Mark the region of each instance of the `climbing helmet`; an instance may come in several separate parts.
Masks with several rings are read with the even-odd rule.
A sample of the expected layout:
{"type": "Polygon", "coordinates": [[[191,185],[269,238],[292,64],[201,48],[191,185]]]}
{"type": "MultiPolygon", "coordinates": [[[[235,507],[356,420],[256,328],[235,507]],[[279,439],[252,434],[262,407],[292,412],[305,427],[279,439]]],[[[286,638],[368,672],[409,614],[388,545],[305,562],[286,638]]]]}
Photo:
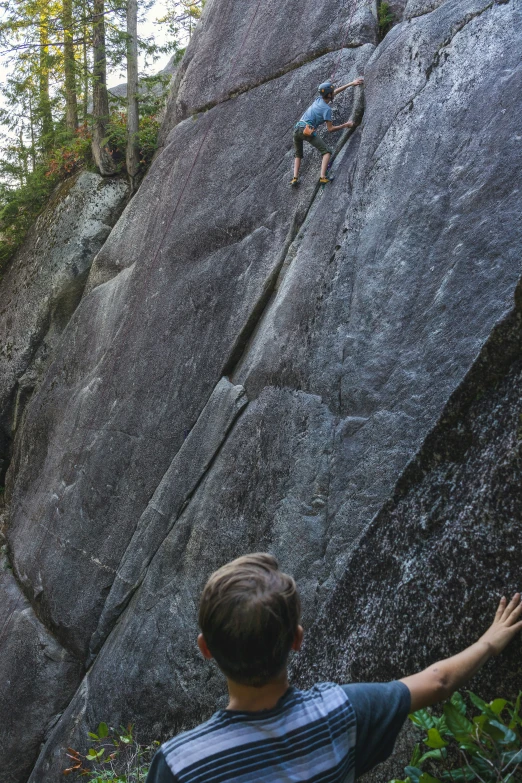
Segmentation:
{"type": "Polygon", "coordinates": [[[324,82],[319,85],[318,91],[322,98],[332,97],[334,93],[334,87],[333,83],[329,82],[324,82]]]}

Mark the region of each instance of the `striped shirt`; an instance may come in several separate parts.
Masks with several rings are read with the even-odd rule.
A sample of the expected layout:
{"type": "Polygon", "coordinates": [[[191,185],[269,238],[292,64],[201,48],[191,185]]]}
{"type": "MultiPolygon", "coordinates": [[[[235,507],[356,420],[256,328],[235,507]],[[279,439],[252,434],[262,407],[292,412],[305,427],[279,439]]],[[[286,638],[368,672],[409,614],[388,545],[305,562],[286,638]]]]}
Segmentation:
{"type": "Polygon", "coordinates": [[[306,692],[290,687],[273,709],[256,712],[243,712],[231,710],[219,710],[205,723],[164,743],[156,755],[147,778],[147,783],[298,783],[352,783],[356,776],[372,766],[371,758],[375,757],[375,763],[387,756],[393,747],[396,735],[409,710],[409,690],[401,683],[343,686],[321,682],[306,692]],[[358,712],[352,701],[362,703],[367,712],[375,703],[381,732],[384,723],[387,733],[380,750],[372,750],[369,738],[372,721],[361,715],[363,749],[361,757],[364,761],[358,770],[356,761],[358,712]],[[383,714],[389,717],[391,713],[398,727],[390,732],[390,720],[383,719],[383,714]],[[393,707],[381,700],[387,688],[393,707]]]}

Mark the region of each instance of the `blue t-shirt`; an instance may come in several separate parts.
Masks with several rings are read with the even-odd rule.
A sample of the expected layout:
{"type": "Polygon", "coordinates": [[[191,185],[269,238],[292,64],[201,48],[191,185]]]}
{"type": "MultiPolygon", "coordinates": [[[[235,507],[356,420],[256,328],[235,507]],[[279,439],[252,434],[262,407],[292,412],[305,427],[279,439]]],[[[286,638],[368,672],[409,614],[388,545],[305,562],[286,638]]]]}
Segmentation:
{"type": "Polygon", "coordinates": [[[410,709],[410,692],[404,683],[396,682],[340,686],[332,683],[321,683],[306,692],[290,687],[273,709],[256,712],[219,710],[209,720],[192,730],[181,734],[163,744],[154,759],[145,783],[248,783],[254,779],[257,783],[283,783],[313,781],[317,783],[349,783],[388,757],[393,749],[397,735],[410,709]]]}
{"type": "Polygon", "coordinates": [[[310,107],[305,112],[302,116],[300,121],[308,123],[317,129],[322,124],[327,121],[332,121],[332,110],[331,108],[322,97],[318,97],[310,107]]]}

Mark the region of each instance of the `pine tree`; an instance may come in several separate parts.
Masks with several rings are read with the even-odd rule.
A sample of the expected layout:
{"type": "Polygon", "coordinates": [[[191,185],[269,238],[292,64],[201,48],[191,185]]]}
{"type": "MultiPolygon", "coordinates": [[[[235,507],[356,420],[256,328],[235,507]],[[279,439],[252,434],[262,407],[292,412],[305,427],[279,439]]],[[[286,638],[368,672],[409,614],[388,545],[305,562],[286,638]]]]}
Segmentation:
{"type": "Polygon", "coordinates": [[[67,129],[71,134],[75,133],[78,127],[78,117],[76,83],[76,68],[74,42],[73,11],[73,5],[72,0],[63,0],[62,9],[63,39],[63,56],[65,80],[66,122],[67,129]]]}
{"type": "Polygon", "coordinates": [[[126,166],[132,193],[135,189],[135,179],[139,169],[139,151],[138,142],[139,120],[138,93],[138,52],[137,19],[138,5],[137,0],[127,0],[127,129],[126,166]]]}

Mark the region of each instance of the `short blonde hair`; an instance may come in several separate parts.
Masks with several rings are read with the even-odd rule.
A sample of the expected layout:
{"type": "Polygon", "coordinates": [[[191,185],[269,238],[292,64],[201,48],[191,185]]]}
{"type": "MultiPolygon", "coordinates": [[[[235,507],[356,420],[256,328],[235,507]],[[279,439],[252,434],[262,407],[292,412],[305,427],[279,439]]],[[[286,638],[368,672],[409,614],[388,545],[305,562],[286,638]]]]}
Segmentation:
{"type": "Polygon", "coordinates": [[[255,553],[243,556],[225,565],[212,574],[203,590],[199,611],[199,624],[206,643],[221,670],[231,680],[245,685],[262,686],[283,672],[299,624],[301,605],[294,578],[280,571],[277,560],[268,553],[255,553]]]}

